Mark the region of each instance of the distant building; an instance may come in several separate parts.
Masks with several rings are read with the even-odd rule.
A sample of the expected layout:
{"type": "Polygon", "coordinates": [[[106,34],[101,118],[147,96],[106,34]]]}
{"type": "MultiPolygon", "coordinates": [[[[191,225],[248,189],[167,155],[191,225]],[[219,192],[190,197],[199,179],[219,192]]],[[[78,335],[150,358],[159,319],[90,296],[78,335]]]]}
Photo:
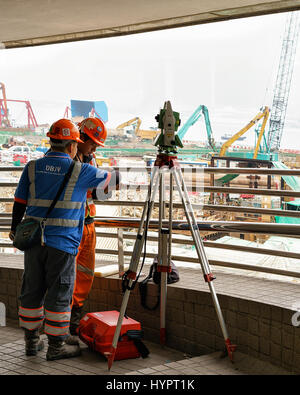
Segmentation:
{"type": "Polygon", "coordinates": [[[108,109],[106,103],[103,101],[89,101],[75,100],[71,100],[71,111],[72,119],[81,118],[86,118],[90,116],[94,116],[100,118],[103,122],[107,122],[108,120],[108,109]]]}

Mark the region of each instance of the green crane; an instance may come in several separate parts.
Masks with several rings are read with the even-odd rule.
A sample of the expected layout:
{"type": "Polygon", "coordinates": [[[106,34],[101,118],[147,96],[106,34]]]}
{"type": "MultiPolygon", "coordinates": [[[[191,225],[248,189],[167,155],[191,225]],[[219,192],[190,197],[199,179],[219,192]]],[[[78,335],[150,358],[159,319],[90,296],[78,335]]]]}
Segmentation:
{"type": "Polygon", "coordinates": [[[206,106],[204,105],[200,105],[193,113],[186,122],[180,129],[177,134],[181,141],[187,132],[190,126],[194,125],[196,123],[203,113],[205,122],[208,141],[208,142],[210,146],[214,152],[218,152],[212,133],[212,130],[210,122],[208,110],[206,106]]]}

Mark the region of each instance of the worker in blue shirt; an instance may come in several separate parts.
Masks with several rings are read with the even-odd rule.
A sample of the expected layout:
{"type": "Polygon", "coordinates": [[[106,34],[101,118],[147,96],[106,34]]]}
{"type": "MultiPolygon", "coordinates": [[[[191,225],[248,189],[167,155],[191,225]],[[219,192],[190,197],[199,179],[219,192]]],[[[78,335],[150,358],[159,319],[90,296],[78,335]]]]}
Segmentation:
{"type": "MultiPolygon", "coordinates": [[[[39,337],[39,330],[44,322],[44,331],[48,338],[47,361],[76,356],[80,354],[80,346],[66,344],[65,340],[69,335],[69,325],[73,290],[75,278],[75,259],[82,234],[85,209],[86,193],[89,188],[107,189],[111,179],[111,173],[80,162],[75,162],[70,178],[55,206],[45,223],[44,236],[44,242],[24,251],[24,272],[20,296],[19,317],[20,326],[25,329],[25,351],[27,355],[36,355],[39,350],[43,348],[43,342],[39,337]]],[[[43,219],[63,180],[77,152],[77,143],[81,142],[78,127],[68,119],[61,119],[51,126],[47,135],[50,139],[51,151],[44,157],[30,162],[25,166],[15,193],[15,198],[10,236],[12,240],[17,226],[21,221],[25,212],[26,218],[43,219]]]]}

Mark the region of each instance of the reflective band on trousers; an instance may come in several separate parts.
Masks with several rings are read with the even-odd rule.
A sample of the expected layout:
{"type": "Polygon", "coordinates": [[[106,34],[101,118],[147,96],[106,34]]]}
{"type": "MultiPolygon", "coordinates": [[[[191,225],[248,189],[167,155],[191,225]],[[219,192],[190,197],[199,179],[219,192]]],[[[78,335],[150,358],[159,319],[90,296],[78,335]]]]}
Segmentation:
{"type": "Polygon", "coordinates": [[[94,276],[94,271],[79,264],[77,266],[77,270],[85,273],[91,276],[94,276]]]}
{"type": "MultiPolygon", "coordinates": [[[[46,225],[54,226],[71,227],[78,227],[79,225],[79,220],[74,220],[58,218],[47,218],[46,223],[46,225]]],[[[44,219],[42,217],[30,216],[26,216],[26,218],[31,218],[41,221],[44,219]]]]}
{"type": "Polygon", "coordinates": [[[44,332],[49,335],[57,336],[61,336],[65,335],[69,333],[69,324],[68,326],[60,327],[53,326],[49,325],[46,323],[44,328],[44,332]]]}
{"type": "Polygon", "coordinates": [[[19,319],[19,323],[20,327],[30,330],[32,330],[37,329],[41,327],[43,322],[43,318],[42,320],[34,321],[26,321],[20,318],[19,319]]]}
{"type": "Polygon", "coordinates": [[[45,317],[48,321],[49,320],[57,322],[69,322],[70,320],[71,312],[53,312],[46,310],[45,311],[45,317]]]}
{"type": "Polygon", "coordinates": [[[43,307],[33,309],[23,308],[21,305],[19,308],[19,315],[24,316],[22,317],[38,318],[43,316],[44,315],[44,311],[43,307]]]}

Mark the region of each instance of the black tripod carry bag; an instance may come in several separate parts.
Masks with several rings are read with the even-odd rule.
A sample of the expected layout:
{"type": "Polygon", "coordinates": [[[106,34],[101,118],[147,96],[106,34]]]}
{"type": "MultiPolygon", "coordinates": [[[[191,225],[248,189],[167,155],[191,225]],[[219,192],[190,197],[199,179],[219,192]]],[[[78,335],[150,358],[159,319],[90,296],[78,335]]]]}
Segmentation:
{"type": "MultiPolygon", "coordinates": [[[[155,310],[159,306],[160,302],[160,286],[159,291],[156,304],[152,307],[147,306],[147,286],[148,282],[152,279],[155,284],[160,285],[161,279],[161,273],[157,271],[158,259],[156,256],[150,268],[148,276],[144,280],[139,283],[139,287],[141,298],[141,303],[144,308],[148,310],[155,310]]],[[[172,260],[171,263],[171,272],[167,273],[167,284],[171,284],[179,281],[180,279],[178,270],[172,260]]]]}

